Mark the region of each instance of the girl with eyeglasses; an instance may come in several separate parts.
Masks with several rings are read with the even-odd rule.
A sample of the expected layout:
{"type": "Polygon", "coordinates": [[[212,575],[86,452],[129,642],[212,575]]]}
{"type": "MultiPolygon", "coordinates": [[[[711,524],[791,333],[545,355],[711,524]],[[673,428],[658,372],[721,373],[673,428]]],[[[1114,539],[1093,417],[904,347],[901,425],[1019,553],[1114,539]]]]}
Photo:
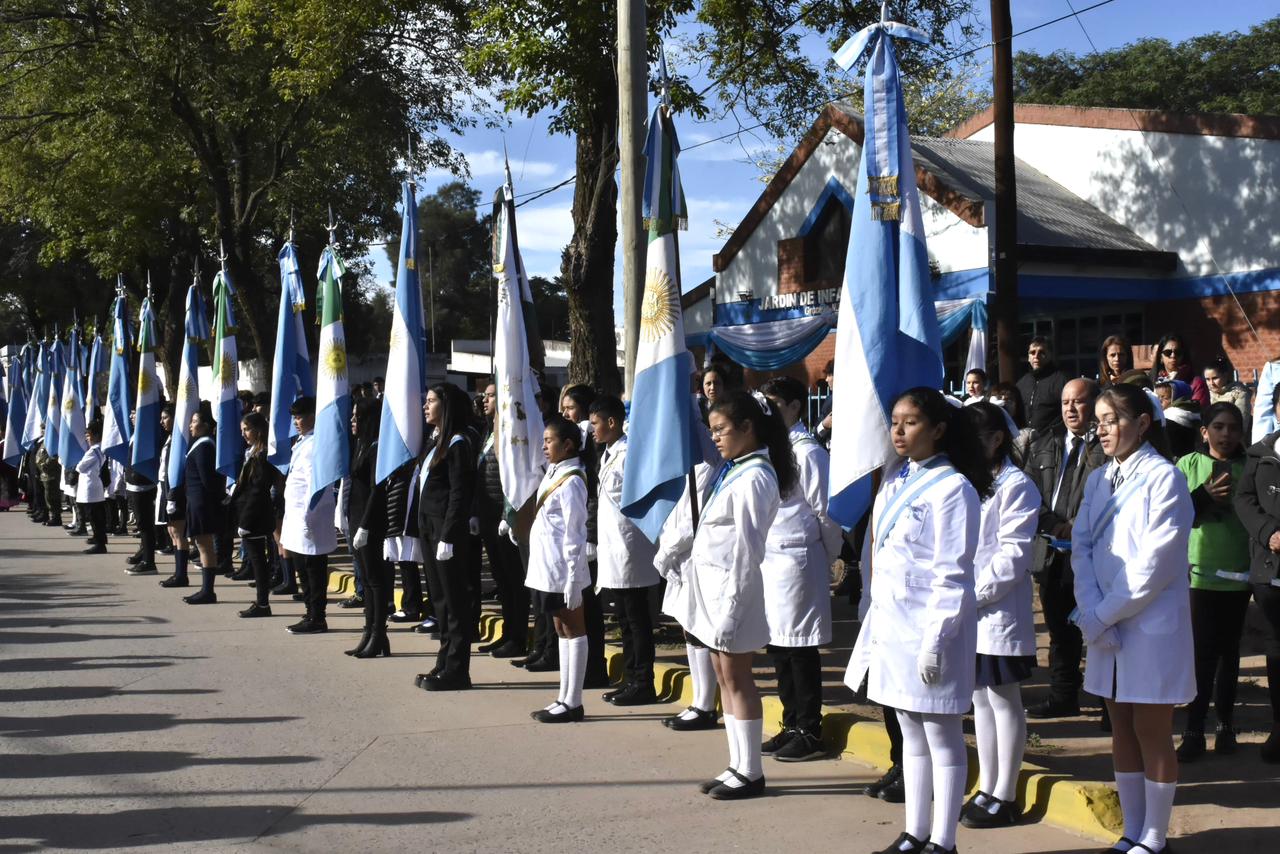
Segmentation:
{"type": "Polygon", "coordinates": [[[1203,378],[1199,376],[1192,366],[1191,354],[1188,346],[1183,338],[1176,334],[1165,334],[1156,346],[1153,366],[1150,371],[1150,376],[1153,386],[1165,381],[1180,380],[1189,384],[1191,388],[1191,396],[1203,409],[1211,405],[1208,388],[1203,378]]]}
{"type": "Polygon", "coordinates": [[[871,535],[871,599],[844,679],[855,692],[865,683],[868,699],[895,709],[903,737],[902,760],[906,827],[896,840],[876,854],[953,854],[967,776],[968,760],[961,720],[974,700],[977,649],[977,613],[974,566],[980,531],[980,500],[992,494],[992,467],[970,420],[936,390],[920,387],[901,393],[892,404],[890,439],[899,459],[886,466],[872,512],[871,535]]]}
{"type": "Polygon", "coordinates": [[[1072,533],[1077,609],[1073,618],[1088,646],[1084,690],[1104,699],[1112,722],[1112,755],[1124,826],[1122,836],[1107,852],[1157,854],[1167,849],[1166,836],[1176,788],[1179,764],[1173,747],[1172,727],[1174,707],[1191,701],[1196,695],[1187,561],[1194,511],[1186,480],[1168,460],[1159,410],[1148,391],[1117,384],[1103,392],[1095,405],[1099,442],[1111,462],[1090,474],[1072,533]]]}

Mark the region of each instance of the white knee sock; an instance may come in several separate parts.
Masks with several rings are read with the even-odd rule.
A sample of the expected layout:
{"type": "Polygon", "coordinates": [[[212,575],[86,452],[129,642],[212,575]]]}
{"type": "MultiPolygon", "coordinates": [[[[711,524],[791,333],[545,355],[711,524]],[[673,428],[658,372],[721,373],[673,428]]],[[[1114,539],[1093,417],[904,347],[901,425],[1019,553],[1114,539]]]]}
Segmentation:
{"type": "Polygon", "coordinates": [[[714,711],[717,684],[710,650],[690,644],[686,644],[686,650],[693,687],[693,707],[706,712],[714,711]]]}
{"type": "Polygon", "coordinates": [[[1162,851],[1166,844],[1166,836],[1176,792],[1176,782],[1161,782],[1144,779],[1145,817],[1140,843],[1156,852],[1162,851]]]}
{"type": "Polygon", "coordinates": [[[998,771],[994,788],[985,790],[1000,801],[1011,802],[1016,799],[1018,782],[1026,741],[1026,723],[1025,710],[1022,703],[1020,685],[1015,683],[987,689],[988,697],[994,716],[998,757],[998,771]]]}
{"type": "Polygon", "coordinates": [[[736,730],[734,726],[735,717],[727,712],[723,717],[729,750],[729,762],[726,770],[717,775],[716,779],[724,782],[732,778],[731,770],[738,770],[741,761],[736,730]]]}
{"type": "Polygon", "coordinates": [[[563,704],[572,709],[582,705],[582,694],[586,667],[588,638],[584,636],[572,638],[563,642],[561,665],[562,672],[566,672],[563,704]],[[568,665],[566,668],[564,656],[565,651],[568,656],[568,665]]]}
{"type": "Polygon", "coordinates": [[[903,736],[902,759],[903,779],[905,794],[905,832],[921,841],[928,840],[931,802],[933,795],[932,764],[929,755],[929,748],[920,714],[915,713],[897,712],[903,736]]]}
{"type": "Polygon", "coordinates": [[[1144,828],[1146,812],[1145,777],[1144,772],[1116,772],[1114,776],[1123,819],[1123,836],[1136,842],[1140,840],[1144,828]]]}
{"type": "Polygon", "coordinates": [[[977,801],[980,806],[990,802],[986,795],[993,795],[998,779],[999,754],[997,742],[997,727],[995,714],[990,702],[986,687],[977,687],[973,693],[974,716],[974,730],[979,763],[979,776],[977,801]]]}
{"type": "MultiPolygon", "coordinates": [[[[763,776],[761,761],[761,744],[763,729],[763,719],[744,720],[734,719],[730,722],[726,717],[726,728],[731,742],[736,742],[737,761],[733,767],[740,774],[750,780],[756,780],[763,776]]],[[[722,781],[724,785],[734,789],[745,785],[738,778],[731,775],[722,781]]]]}
{"type": "Polygon", "coordinates": [[[933,788],[933,813],[929,839],[943,850],[954,848],[959,816],[966,787],[968,758],[963,736],[961,715],[923,714],[922,719],[932,768],[933,788]]]}
{"type": "Polygon", "coordinates": [[[568,640],[564,638],[557,638],[557,643],[560,663],[558,672],[559,680],[559,690],[556,701],[543,708],[546,711],[554,711],[556,707],[564,703],[568,676],[568,640]]]}

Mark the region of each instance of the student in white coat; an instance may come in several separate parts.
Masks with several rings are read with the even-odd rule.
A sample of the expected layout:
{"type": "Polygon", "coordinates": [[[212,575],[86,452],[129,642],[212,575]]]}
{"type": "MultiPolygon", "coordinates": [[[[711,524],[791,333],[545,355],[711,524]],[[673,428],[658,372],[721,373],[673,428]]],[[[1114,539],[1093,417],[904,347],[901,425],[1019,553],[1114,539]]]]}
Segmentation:
{"type": "Polygon", "coordinates": [[[284,517],[281,525],[280,546],[281,557],[289,559],[306,582],[306,613],[303,620],[286,628],[292,634],[313,634],[327,632],[326,609],[329,578],[328,555],[336,549],[336,534],[334,526],[334,498],[332,490],[324,490],[315,504],[311,505],[312,461],[315,449],[315,398],[303,397],[295,400],[290,409],[298,438],[292,449],[290,465],[284,488],[284,517]]]}
{"type": "Polygon", "coordinates": [[[106,460],[100,448],[102,427],[101,422],[95,420],[86,427],[87,450],[74,468],[78,475],[75,488],[75,501],[87,519],[92,533],[90,547],[84,550],[85,555],[107,553],[107,499],[100,472],[106,460]]]}
{"type": "Polygon", "coordinates": [[[1190,702],[1196,695],[1188,568],[1188,545],[1195,514],[1185,478],[1164,456],[1167,448],[1153,397],[1140,388],[1120,384],[1103,391],[1096,404],[1097,434],[1110,463],[1090,475],[1073,530],[1073,564],[1077,610],[1075,618],[1088,648],[1084,690],[1104,698],[1112,721],[1112,749],[1116,780],[1124,821],[1123,835],[1109,851],[1154,854],[1168,850],[1166,835],[1176,787],[1178,765],[1173,743],[1174,706],[1190,702]]]}
{"type": "Polygon", "coordinates": [[[962,717],[968,710],[974,693],[977,634],[974,568],[980,525],[980,499],[990,494],[994,477],[971,423],[936,390],[920,387],[899,394],[891,410],[891,441],[900,459],[885,467],[871,522],[871,603],[858,637],[844,681],[856,691],[866,681],[869,699],[895,709],[902,730],[906,825],[904,832],[878,854],[954,854],[955,836],[966,785],[968,758],[962,731],[962,717]]]}
{"type": "Polygon", "coordinates": [[[622,686],[603,695],[604,700],[618,706],[631,706],[655,703],[654,676],[655,651],[653,618],[650,594],[661,579],[654,566],[655,546],[621,510],[623,479],[626,461],[627,439],[624,429],[626,416],[623,402],[615,396],[603,395],[592,402],[589,419],[599,451],[597,519],[598,555],[598,583],[601,589],[610,591],[621,635],[624,670],[622,686]]]}
{"type": "Polygon", "coordinates": [[[975,829],[1015,824],[1021,815],[1016,803],[1017,785],[1026,740],[1026,717],[1019,684],[1030,676],[1036,662],[1036,651],[1031,568],[1041,500],[1037,487],[1011,458],[1017,429],[1006,412],[992,403],[978,402],[966,407],[965,414],[979,436],[995,479],[994,493],[982,503],[978,545],[974,560],[977,613],[977,680],[974,695],[974,727],[979,756],[979,790],[962,812],[962,823],[975,829]]]}
{"type": "Polygon", "coordinates": [[[783,500],[768,536],[763,567],[766,611],[770,630],[768,650],[774,665],[783,712],[781,730],[762,746],[762,752],[784,762],[808,761],[827,755],[822,744],[821,721],[822,678],[819,647],[831,640],[830,567],[842,548],[841,528],[827,515],[829,455],[799,419],[808,399],[808,388],[793,377],[779,377],[769,381],[760,389],[782,419],[796,459],[798,486],[783,500]]]}
{"type": "Polygon", "coordinates": [[[730,767],[700,788],[718,801],[748,798],[764,793],[765,781],[761,765],[762,707],[752,670],[755,652],[770,641],[761,565],[764,561],[767,537],[782,498],[797,486],[796,464],[785,426],[764,397],[734,391],[718,398],[709,411],[710,434],[726,465],[721,467],[700,510],[698,527],[675,531],[660,553],[666,562],[662,568],[668,579],[681,571],[673,562],[691,540],[691,560],[679,582],[686,586],[685,631],[700,644],[709,648],[721,695],[730,754],[730,767]]]}
{"type": "Polygon", "coordinates": [[[556,701],[530,714],[537,721],[543,723],[564,723],[584,720],[582,694],[588,655],[583,591],[591,584],[586,554],[587,532],[587,476],[579,458],[582,436],[579,426],[558,415],[549,415],[544,429],[543,449],[549,466],[537,490],[535,516],[529,534],[530,553],[526,584],[531,589],[534,612],[551,616],[558,639],[560,690],[556,701]]]}

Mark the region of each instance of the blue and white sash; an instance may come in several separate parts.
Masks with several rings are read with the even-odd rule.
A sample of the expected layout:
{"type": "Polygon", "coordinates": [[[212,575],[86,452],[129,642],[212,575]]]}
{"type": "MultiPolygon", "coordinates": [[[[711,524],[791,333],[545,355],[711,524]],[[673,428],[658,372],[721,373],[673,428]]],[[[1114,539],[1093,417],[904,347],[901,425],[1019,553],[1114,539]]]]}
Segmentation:
{"type": "Polygon", "coordinates": [[[1146,472],[1140,472],[1132,475],[1123,482],[1119,490],[1114,493],[1106,500],[1100,512],[1095,518],[1092,528],[1093,537],[1095,541],[1099,540],[1112,524],[1123,503],[1140,489],[1146,479],[1146,472]]]}
{"type": "Polygon", "coordinates": [[[952,467],[945,456],[937,456],[920,466],[891,498],[873,524],[876,551],[882,547],[902,514],[912,501],[928,489],[954,475],[959,475],[958,471],[952,467]]]}
{"type": "Polygon", "coordinates": [[[767,456],[763,454],[752,454],[741,462],[736,462],[725,467],[717,479],[709,496],[704,503],[704,511],[715,499],[724,487],[739,477],[748,470],[756,468],[764,468],[776,481],[776,474],[767,456]]]}

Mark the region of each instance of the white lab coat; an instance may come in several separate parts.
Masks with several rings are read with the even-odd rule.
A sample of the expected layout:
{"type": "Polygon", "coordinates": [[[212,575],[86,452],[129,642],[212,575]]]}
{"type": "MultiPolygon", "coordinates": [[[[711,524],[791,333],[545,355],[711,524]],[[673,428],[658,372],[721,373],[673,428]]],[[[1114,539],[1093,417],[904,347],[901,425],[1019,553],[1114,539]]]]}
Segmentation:
{"type": "Polygon", "coordinates": [[[281,531],[281,545],[287,550],[302,555],[319,555],[332,553],[337,547],[334,519],[334,497],[331,489],[324,490],[314,508],[310,508],[312,466],[315,444],[314,432],[299,437],[293,447],[284,492],[285,511],[281,531]]]}
{"type": "Polygon", "coordinates": [[[1194,656],[1189,604],[1188,541],[1195,516],[1186,481],[1179,471],[1146,443],[1119,466],[1124,477],[1113,522],[1102,528],[1112,493],[1111,481],[1118,464],[1114,461],[1090,474],[1073,530],[1072,564],[1075,576],[1075,596],[1081,614],[1092,612],[1104,625],[1115,627],[1120,639],[1119,651],[1088,648],[1084,690],[1097,696],[1130,703],[1181,704],[1195,699],[1194,656]]]}
{"type": "Polygon", "coordinates": [[[591,584],[586,551],[587,519],[587,497],[586,474],[579,459],[575,457],[550,466],[539,485],[537,497],[541,505],[536,514],[529,533],[530,552],[525,584],[529,589],[550,593],[585,590],[591,584]]]}
{"type": "Polygon", "coordinates": [[[127,486],[125,478],[125,466],[118,461],[114,459],[107,460],[109,465],[110,479],[110,496],[117,497],[125,494],[127,490],[127,486]]]}
{"type": "Polygon", "coordinates": [[[975,590],[978,612],[977,653],[995,656],[1034,656],[1036,652],[1031,565],[1041,503],[1039,491],[1030,478],[1007,460],[997,477],[994,495],[982,502],[978,545],[975,554],[975,590]]]}
{"type": "Polygon", "coordinates": [[[104,456],[98,444],[89,447],[75,467],[78,477],[74,494],[76,502],[86,504],[104,501],[106,497],[101,477],[101,469],[104,463],[104,456]]]}
{"type": "Polygon", "coordinates": [[[688,631],[713,649],[733,653],[745,653],[765,647],[771,638],[766,613],[762,570],[767,535],[780,505],[777,479],[765,451],[759,451],[736,458],[718,486],[701,506],[697,532],[682,529],[670,545],[668,554],[679,554],[687,540],[692,539],[691,561],[686,571],[688,631]]]}
{"type": "Polygon", "coordinates": [[[620,509],[627,443],[625,434],[603,451],[599,472],[599,496],[597,516],[598,549],[597,554],[598,586],[607,589],[626,589],[646,587],[658,584],[660,577],[654,565],[656,547],[620,509]]]}
{"type": "MultiPolygon", "coordinates": [[[[685,631],[689,631],[693,621],[689,580],[692,576],[691,562],[693,541],[692,511],[687,480],[684,492],[664,524],[659,536],[654,563],[657,570],[666,582],[661,611],[674,619],[685,631]]],[[[700,510],[714,481],[723,465],[722,461],[714,466],[704,462],[695,465],[694,472],[700,510]]]]}
{"type": "Polygon", "coordinates": [[[764,579],[766,611],[772,645],[786,647],[816,646],[829,642],[831,637],[830,565],[840,550],[841,530],[827,515],[827,475],[829,460],[827,453],[800,423],[791,429],[790,438],[797,462],[799,479],[796,488],[782,500],[773,524],[768,533],[762,571],[764,579]]]}
{"type": "Polygon", "coordinates": [[[868,698],[893,708],[923,713],[962,714],[969,709],[974,691],[977,624],[973,564],[980,524],[980,502],[970,482],[944,462],[948,475],[932,483],[905,506],[892,528],[882,535],[876,528],[889,522],[881,517],[889,501],[906,483],[899,475],[905,462],[901,460],[886,467],[873,512],[873,557],[870,606],[862,624],[844,680],[855,692],[866,678],[868,698]],[[934,685],[924,685],[919,676],[918,655],[923,650],[940,652],[941,676],[934,685]]]}

